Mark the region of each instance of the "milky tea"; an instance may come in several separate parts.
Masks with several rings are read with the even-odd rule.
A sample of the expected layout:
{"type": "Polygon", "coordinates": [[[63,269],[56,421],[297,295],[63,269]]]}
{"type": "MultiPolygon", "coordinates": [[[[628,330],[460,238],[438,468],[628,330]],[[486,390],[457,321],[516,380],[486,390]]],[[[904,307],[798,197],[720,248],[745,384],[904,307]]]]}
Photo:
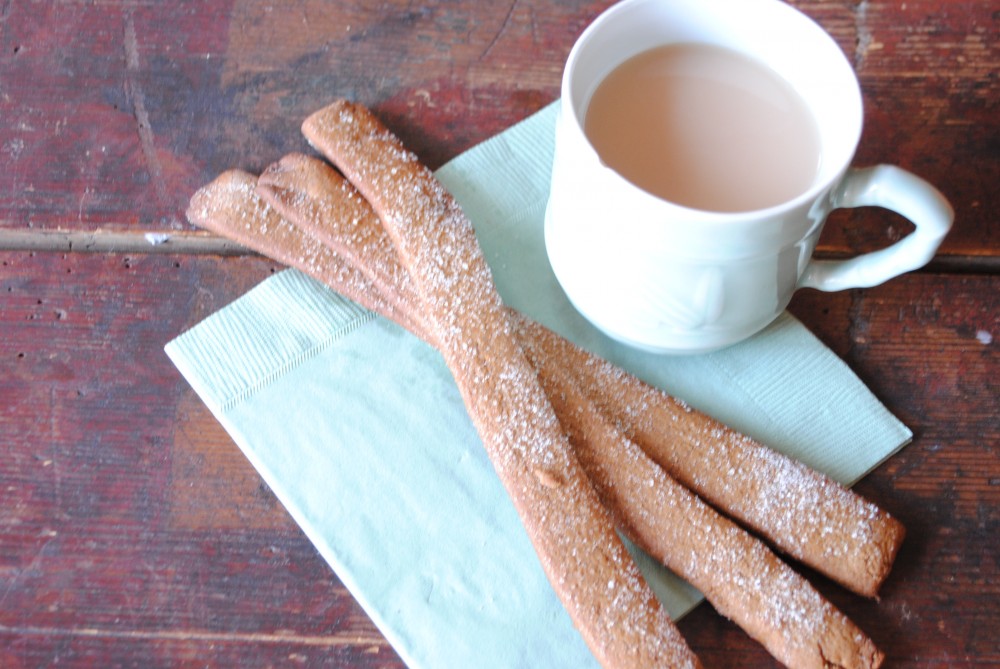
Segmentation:
{"type": "Polygon", "coordinates": [[[642,52],[615,68],[596,88],[585,115],[585,132],[603,163],[640,188],[679,205],[709,211],[728,212],[749,211],[781,204],[803,193],[813,183],[820,165],[819,132],[806,103],[786,81],[766,66],[746,56],[724,48],[701,44],[670,44],[642,52]]]}

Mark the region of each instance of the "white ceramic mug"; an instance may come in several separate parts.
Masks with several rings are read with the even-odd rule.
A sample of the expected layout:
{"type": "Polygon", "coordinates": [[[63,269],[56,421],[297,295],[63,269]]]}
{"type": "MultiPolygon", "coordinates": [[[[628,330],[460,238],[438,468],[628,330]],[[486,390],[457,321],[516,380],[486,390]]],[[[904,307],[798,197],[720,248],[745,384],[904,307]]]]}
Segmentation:
{"type": "Polygon", "coordinates": [[[812,20],[780,0],[625,0],[607,10],[586,29],[570,52],[563,77],[550,196],[546,212],[545,244],[553,270],[572,303],[589,320],[614,339],[651,351],[685,353],[710,351],[735,343],[761,330],[784,310],[797,287],[831,290],[872,286],[928,263],[952,224],[953,212],[945,198],[929,183],[897,167],[884,165],[862,170],[849,168],[862,130],[862,100],[855,72],[836,42],[812,20]],[[672,43],[706,43],[741,52],[773,68],[803,97],[818,126],[822,163],[814,183],[800,195],[775,207],[738,213],[710,212],[679,206],[640,189],[603,164],[584,132],[585,113],[596,86],[619,64],[644,50],[672,43]],[[811,258],[826,218],[834,208],[872,205],[892,209],[915,223],[915,231],[887,248],[843,261],[819,261],[811,258]]]}

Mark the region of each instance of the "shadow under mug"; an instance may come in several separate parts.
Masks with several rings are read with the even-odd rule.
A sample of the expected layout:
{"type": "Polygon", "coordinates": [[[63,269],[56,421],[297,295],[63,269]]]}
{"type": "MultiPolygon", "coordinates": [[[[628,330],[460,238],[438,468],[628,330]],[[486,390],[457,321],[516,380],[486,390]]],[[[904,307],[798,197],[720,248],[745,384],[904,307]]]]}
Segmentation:
{"type": "Polygon", "coordinates": [[[780,0],[624,0],[604,12],[583,32],[570,53],[563,76],[550,195],[545,218],[545,245],[555,275],[571,302],[592,323],[613,338],[641,349],[666,353],[707,352],[736,343],[763,329],[786,308],[795,290],[804,286],[829,291],[872,286],[928,263],[951,226],[954,214],[946,199],[926,181],[898,167],[882,165],[866,169],[849,168],[860,138],[863,113],[857,75],[836,42],[811,19],[780,0]],[[605,166],[583,131],[590,96],[605,77],[622,62],[650,48],[675,43],[697,43],[719,46],[741,53],[775,70],[804,100],[820,132],[821,165],[817,177],[804,193],[779,205],[747,212],[712,212],[681,206],[648,193],[605,166]],[[887,248],[842,261],[819,261],[811,258],[826,218],[834,208],[880,206],[897,212],[914,223],[915,231],[887,248]]]}

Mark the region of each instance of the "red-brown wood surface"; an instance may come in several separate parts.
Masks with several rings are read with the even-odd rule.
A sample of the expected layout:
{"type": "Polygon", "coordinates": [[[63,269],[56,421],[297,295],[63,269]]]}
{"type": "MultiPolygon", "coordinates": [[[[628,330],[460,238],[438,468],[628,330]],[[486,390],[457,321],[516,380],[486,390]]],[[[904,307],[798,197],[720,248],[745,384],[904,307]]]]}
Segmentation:
{"type": "MultiPolygon", "coordinates": [[[[575,37],[608,2],[289,2],[37,2],[6,0],[0,9],[0,667],[233,666],[402,667],[401,662],[163,354],[163,344],[265,278],[279,266],[195,232],[182,215],[193,190],[230,166],[258,170],[287,151],[307,149],[297,129],[304,116],[338,95],[368,103],[432,168],[556,99],[563,61],[575,37]],[[144,233],[170,233],[170,242],[153,247],[144,233]]],[[[796,2],[833,34],[858,69],[866,104],[866,127],[856,163],[898,163],[933,181],[956,205],[956,224],[934,265],[877,288],[832,294],[800,292],[791,307],[915,433],[914,442],[860,483],[858,489],[902,518],[910,532],[880,601],[862,600],[810,574],[826,593],[877,641],[893,667],[1000,666],[1000,456],[1000,409],[996,338],[1000,335],[998,111],[996,3],[844,1],[796,2]]],[[[762,649],[705,605],[682,621],[681,629],[708,667],[775,666],[762,649]]],[[[907,232],[909,224],[883,211],[837,213],[823,238],[821,253],[835,257],[881,246],[907,232]]]]}

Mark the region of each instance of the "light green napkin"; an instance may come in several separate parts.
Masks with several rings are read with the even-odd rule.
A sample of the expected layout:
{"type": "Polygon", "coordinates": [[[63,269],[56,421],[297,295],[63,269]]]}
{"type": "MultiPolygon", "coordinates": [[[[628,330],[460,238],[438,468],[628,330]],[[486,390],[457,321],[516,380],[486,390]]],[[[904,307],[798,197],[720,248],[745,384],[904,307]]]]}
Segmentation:
{"type": "MultiPolygon", "coordinates": [[[[431,669],[524,667],[579,668],[597,666],[549,586],[519,521],[480,444],[446,366],[436,351],[396,326],[292,270],[273,277],[167,345],[169,356],[409,666],[431,669]]],[[[556,109],[553,105],[450,162],[437,173],[472,219],[502,296],[509,305],[738,429],[845,482],[854,482],[908,442],[912,434],[877,401],[849,369],[787,313],[753,339],[711,355],[665,358],[628,349],[601,336],[571,308],[547,264],[542,239],[556,109]]],[[[700,600],[699,594],[640,554],[640,566],[673,615],[680,616],[700,600]]]]}

